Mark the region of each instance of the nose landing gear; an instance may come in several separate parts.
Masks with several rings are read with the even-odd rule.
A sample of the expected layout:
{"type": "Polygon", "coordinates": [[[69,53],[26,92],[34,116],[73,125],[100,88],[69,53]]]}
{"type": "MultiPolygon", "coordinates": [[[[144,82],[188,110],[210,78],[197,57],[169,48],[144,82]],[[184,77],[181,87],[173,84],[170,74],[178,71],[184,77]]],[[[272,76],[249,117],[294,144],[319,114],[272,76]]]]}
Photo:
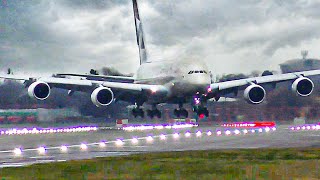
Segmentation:
{"type": "Polygon", "coordinates": [[[209,112],[207,108],[202,106],[194,106],[193,109],[194,112],[196,113],[198,117],[202,118],[207,117],[209,116],[209,112]]]}

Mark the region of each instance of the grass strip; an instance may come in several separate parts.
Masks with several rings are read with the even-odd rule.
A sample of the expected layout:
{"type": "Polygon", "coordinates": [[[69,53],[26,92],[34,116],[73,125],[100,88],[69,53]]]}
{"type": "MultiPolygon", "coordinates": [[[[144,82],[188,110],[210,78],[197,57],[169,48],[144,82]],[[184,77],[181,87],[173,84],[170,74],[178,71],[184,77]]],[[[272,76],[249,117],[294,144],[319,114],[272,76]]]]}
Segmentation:
{"type": "Polygon", "coordinates": [[[31,165],[26,167],[8,168],[0,169],[0,179],[6,180],[17,179],[251,179],[320,179],[320,148],[296,149],[291,148],[289,149],[252,149],[230,150],[216,150],[194,151],[170,152],[136,154],[127,156],[99,158],[94,159],[31,165]]]}

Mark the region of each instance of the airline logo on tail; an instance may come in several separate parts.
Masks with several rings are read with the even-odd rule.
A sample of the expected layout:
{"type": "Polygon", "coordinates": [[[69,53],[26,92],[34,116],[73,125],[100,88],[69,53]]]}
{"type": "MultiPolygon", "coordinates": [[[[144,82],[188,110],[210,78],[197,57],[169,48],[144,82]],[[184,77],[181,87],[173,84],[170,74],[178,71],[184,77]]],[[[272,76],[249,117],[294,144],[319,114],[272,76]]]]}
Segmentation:
{"type": "Polygon", "coordinates": [[[137,1],[135,0],[133,0],[133,4],[134,16],[136,32],[137,43],[139,48],[140,64],[146,63],[147,61],[147,53],[145,48],[144,37],[142,25],[140,18],[139,12],[138,9],[137,1]]]}

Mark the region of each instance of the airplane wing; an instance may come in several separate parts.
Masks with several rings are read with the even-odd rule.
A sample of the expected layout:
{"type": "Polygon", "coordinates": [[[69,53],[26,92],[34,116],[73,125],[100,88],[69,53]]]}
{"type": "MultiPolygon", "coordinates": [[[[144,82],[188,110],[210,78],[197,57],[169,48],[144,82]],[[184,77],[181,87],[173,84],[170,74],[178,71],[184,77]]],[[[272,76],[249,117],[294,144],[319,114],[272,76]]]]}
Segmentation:
{"type": "Polygon", "coordinates": [[[310,95],[314,87],[314,84],[308,77],[320,75],[320,70],[312,70],[310,71],[305,71],[289,73],[284,74],[270,75],[265,76],[248,78],[244,79],[234,80],[223,82],[212,83],[207,91],[210,93],[214,93],[223,95],[231,92],[229,91],[236,90],[245,89],[245,96],[248,95],[245,98],[249,99],[250,102],[255,104],[260,103],[260,101],[255,102],[250,100],[250,93],[250,91],[252,96],[260,92],[261,98],[261,103],[265,97],[261,97],[265,95],[265,91],[262,86],[266,84],[279,83],[277,82],[291,81],[293,82],[292,87],[297,93],[298,95],[302,96],[306,96],[310,95]]]}
{"type": "Polygon", "coordinates": [[[125,98],[130,97],[132,100],[132,97],[148,97],[151,95],[160,98],[165,96],[168,92],[167,87],[160,85],[154,85],[140,84],[124,82],[117,82],[96,80],[80,79],[73,79],[62,77],[47,77],[35,78],[23,76],[9,75],[0,75],[0,78],[14,80],[23,80],[28,88],[28,94],[33,97],[37,99],[42,100],[46,99],[50,94],[51,88],[60,88],[69,90],[71,92],[79,91],[92,93],[91,98],[96,106],[103,106],[108,105],[115,100],[131,100],[125,98]],[[99,102],[99,97],[101,99],[99,102]]]}

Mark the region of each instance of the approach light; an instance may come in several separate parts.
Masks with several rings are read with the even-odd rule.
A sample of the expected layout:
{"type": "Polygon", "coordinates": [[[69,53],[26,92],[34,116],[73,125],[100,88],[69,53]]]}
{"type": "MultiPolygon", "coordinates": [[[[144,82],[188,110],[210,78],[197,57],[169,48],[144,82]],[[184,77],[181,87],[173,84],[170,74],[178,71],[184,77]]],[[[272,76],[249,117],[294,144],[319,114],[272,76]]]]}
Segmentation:
{"type": "Polygon", "coordinates": [[[196,134],[197,137],[199,137],[203,134],[202,133],[201,131],[197,131],[196,134]]]}

